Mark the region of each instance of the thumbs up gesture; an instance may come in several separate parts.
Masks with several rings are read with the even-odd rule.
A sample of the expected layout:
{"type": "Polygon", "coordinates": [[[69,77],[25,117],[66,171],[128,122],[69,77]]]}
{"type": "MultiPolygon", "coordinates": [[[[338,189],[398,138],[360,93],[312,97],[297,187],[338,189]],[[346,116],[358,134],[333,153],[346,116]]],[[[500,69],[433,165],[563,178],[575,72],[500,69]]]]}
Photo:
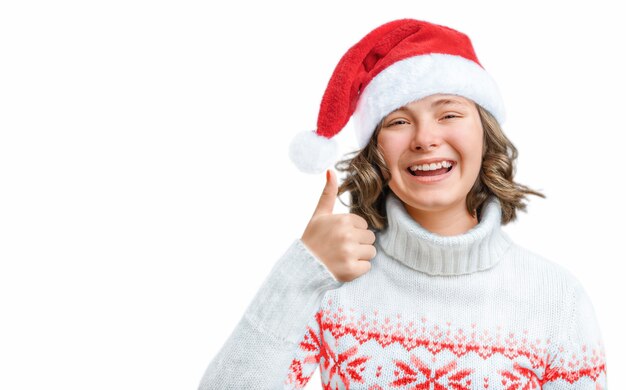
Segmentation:
{"type": "Polygon", "coordinates": [[[368,229],[367,220],[355,214],[333,214],[333,209],[338,193],[338,187],[336,178],[332,170],[327,170],[327,181],[316,208],[301,238],[303,242],[316,257],[322,261],[338,281],[345,282],[350,281],[368,272],[371,268],[370,259],[376,255],[376,250],[373,244],[375,240],[375,233],[368,229]]]}

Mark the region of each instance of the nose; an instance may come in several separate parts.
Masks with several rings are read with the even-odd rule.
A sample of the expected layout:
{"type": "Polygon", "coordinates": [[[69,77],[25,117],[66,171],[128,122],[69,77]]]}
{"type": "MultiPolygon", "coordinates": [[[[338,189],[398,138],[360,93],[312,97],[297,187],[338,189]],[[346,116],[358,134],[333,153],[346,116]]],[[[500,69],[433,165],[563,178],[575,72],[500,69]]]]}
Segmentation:
{"type": "Polygon", "coordinates": [[[411,150],[422,150],[426,151],[432,148],[438,147],[441,143],[441,134],[437,130],[435,125],[431,124],[422,124],[415,127],[414,132],[411,143],[411,150]]]}

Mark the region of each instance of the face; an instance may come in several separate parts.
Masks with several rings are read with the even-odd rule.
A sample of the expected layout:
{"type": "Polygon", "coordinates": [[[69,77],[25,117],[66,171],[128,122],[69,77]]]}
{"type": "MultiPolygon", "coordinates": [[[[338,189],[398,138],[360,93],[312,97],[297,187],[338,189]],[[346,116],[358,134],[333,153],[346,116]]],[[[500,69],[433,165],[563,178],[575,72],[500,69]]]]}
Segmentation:
{"type": "Polygon", "coordinates": [[[466,212],[465,199],[477,178],[481,167],[483,143],[483,129],[478,111],[473,101],[456,95],[436,94],[415,101],[387,115],[383,120],[382,127],[378,135],[378,143],[391,174],[389,185],[392,191],[404,202],[407,209],[412,215],[446,211],[466,212]],[[429,164],[430,171],[418,170],[415,175],[410,172],[417,166],[422,169],[424,164],[429,164]],[[448,161],[452,163],[451,169],[441,161],[448,161]],[[432,162],[441,164],[437,166],[430,165],[432,162]]]}

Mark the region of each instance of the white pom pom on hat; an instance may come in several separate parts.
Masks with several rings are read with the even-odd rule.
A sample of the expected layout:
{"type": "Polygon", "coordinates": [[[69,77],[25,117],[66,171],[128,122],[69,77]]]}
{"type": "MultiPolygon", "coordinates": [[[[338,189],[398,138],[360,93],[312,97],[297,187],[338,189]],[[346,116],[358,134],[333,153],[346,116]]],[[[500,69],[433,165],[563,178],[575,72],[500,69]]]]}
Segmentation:
{"type": "Polygon", "coordinates": [[[474,101],[489,111],[501,125],[505,118],[504,104],[497,85],[478,60],[468,36],[448,27],[412,19],[400,19],[381,25],[369,33],[344,54],[333,72],[321,102],[315,131],[298,132],[289,145],[289,158],[304,173],[322,173],[337,161],[339,147],[333,137],[339,133],[354,114],[357,143],[361,149],[367,145],[379,121],[392,111],[421,98],[439,93],[460,95],[474,101]]]}
{"type": "Polygon", "coordinates": [[[304,131],[297,134],[291,142],[289,149],[289,156],[293,163],[304,173],[319,173],[323,172],[335,162],[338,156],[338,144],[334,139],[321,136],[313,131],[304,131]]]}

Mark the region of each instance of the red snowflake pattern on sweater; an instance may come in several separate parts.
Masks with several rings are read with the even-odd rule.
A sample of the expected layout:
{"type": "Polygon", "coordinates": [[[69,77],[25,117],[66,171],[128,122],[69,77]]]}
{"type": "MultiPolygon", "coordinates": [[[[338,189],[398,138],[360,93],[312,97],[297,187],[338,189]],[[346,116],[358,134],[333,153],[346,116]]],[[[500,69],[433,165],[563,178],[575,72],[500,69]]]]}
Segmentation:
{"type": "Polygon", "coordinates": [[[390,383],[390,387],[398,387],[417,384],[411,388],[418,390],[420,389],[429,390],[432,383],[435,390],[447,390],[449,387],[444,386],[442,379],[447,379],[448,385],[459,390],[470,390],[471,380],[465,378],[473,371],[470,369],[456,370],[457,361],[453,360],[442,367],[437,369],[431,368],[417,357],[411,354],[410,359],[412,366],[402,361],[395,360],[394,362],[398,368],[403,372],[396,371],[393,373],[397,376],[403,375],[402,377],[390,383]],[[425,379],[417,383],[418,379],[418,372],[424,375],[425,379]]]}
{"type": "Polygon", "coordinates": [[[516,362],[514,362],[513,367],[514,372],[504,370],[500,372],[502,376],[502,383],[506,390],[532,390],[541,388],[540,382],[535,373],[532,369],[522,366],[516,362]]]}
{"type": "Polygon", "coordinates": [[[563,379],[571,384],[585,377],[594,381],[597,388],[602,388],[597,378],[606,373],[603,345],[582,345],[578,353],[555,347],[550,339],[530,338],[527,330],[519,334],[503,331],[501,327],[494,329],[481,329],[474,323],[467,329],[456,327],[449,321],[444,324],[429,321],[426,317],[403,322],[402,315],[379,317],[377,309],[373,311],[373,316],[367,316],[351,308],[347,311],[340,307],[331,308],[325,307],[316,313],[315,318],[299,345],[298,355],[292,361],[285,384],[298,388],[304,387],[312,374],[310,366],[320,365],[323,389],[350,389],[351,385],[370,383],[368,389],[374,390],[382,388],[443,389],[463,390],[472,388],[472,374],[476,384],[485,389],[495,388],[509,390],[534,390],[549,382],[563,379]],[[404,353],[390,352],[385,364],[381,364],[380,356],[386,349],[400,347],[404,353]],[[494,369],[487,373],[474,368],[477,358],[494,369]],[[558,351],[558,358],[550,359],[554,348],[558,351]],[[305,375],[304,366],[309,367],[305,375]],[[373,354],[373,348],[379,348],[373,354]]]}
{"type": "Polygon", "coordinates": [[[342,382],[344,388],[348,389],[351,382],[363,383],[363,379],[361,373],[364,369],[363,365],[370,357],[363,357],[355,356],[358,350],[358,346],[353,346],[346,351],[336,355],[332,349],[324,342],[324,349],[326,352],[325,356],[329,358],[322,362],[324,369],[328,371],[329,375],[329,379],[328,386],[324,386],[324,390],[333,388],[331,383],[338,380],[342,382]]]}

